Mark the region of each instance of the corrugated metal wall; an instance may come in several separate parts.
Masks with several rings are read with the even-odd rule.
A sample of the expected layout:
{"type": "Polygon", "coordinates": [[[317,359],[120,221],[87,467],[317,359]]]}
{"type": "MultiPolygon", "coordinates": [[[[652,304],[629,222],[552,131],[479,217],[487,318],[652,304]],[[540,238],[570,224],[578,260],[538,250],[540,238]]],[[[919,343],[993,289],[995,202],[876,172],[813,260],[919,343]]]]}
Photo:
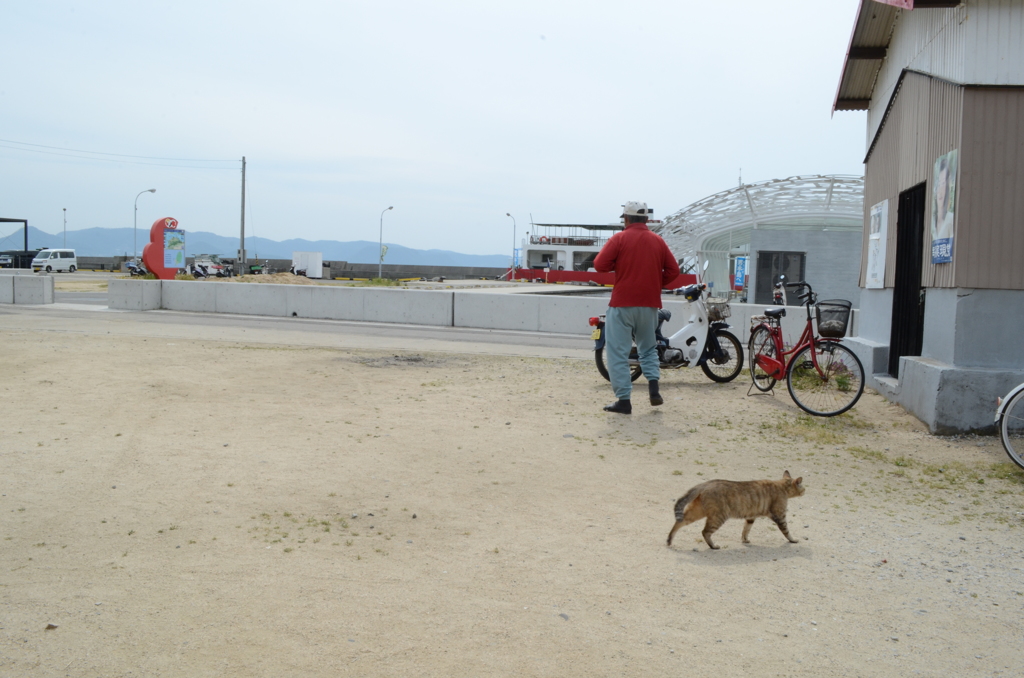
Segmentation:
{"type": "Polygon", "coordinates": [[[957,81],[968,84],[1003,85],[1024,85],[1024,4],[1019,0],[972,0],[966,4],[966,20],[963,24],[967,58],[965,62],[963,78],[957,81]]]}
{"type": "Polygon", "coordinates": [[[968,85],[1024,85],[1024,3],[1019,0],[968,0],[958,7],[942,9],[899,10],[886,57],[878,73],[868,114],[868,144],[873,139],[884,115],[886,105],[899,81],[903,69],[925,72],[956,83],[968,85]]]}
{"type": "MultiPolygon", "coordinates": [[[[901,10],[897,18],[887,55],[878,74],[868,114],[868,145],[874,137],[884,115],[886,106],[899,82],[904,69],[926,72],[951,81],[961,83],[965,81],[965,49],[969,30],[973,32],[972,40],[979,40],[978,29],[973,22],[976,15],[985,13],[994,0],[973,0],[959,7],[946,9],[901,10]]],[[[1017,0],[1018,10],[1022,7],[1017,0]]]]}
{"type": "MultiPolygon", "coordinates": [[[[896,97],[866,163],[865,188],[865,225],[872,206],[889,198],[887,233],[885,286],[892,287],[894,280],[898,197],[900,193],[922,182],[927,182],[927,197],[925,249],[921,284],[931,287],[950,287],[954,285],[954,270],[959,242],[954,245],[954,263],[932,265],[930,253],[931,186],[934,163],[937,157],[960,146],[960,125],[963,101],[963,87],[908,71],[898,84],[896,97]]],[[[862,243],[861,286],[866,279],[867,228],[862,243]]]]}
{"type": "Polygon", "coordinates": [[[963,97],[963,133],[959,157],[960,173],[954,246],[955,287],[1024,290],[1024,88],[966,88],[963,97]]]}

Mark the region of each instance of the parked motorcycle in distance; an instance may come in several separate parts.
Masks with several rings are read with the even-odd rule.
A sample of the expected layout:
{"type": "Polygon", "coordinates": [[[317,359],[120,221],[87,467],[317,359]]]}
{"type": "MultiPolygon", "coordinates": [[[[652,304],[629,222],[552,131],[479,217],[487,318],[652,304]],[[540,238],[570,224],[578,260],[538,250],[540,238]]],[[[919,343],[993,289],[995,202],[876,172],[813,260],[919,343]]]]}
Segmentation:
{"type": "Polygon", "coordinates": [[[149,274],[145,267],[141,264],[133,261],[126,262],[126,265],[131,276],[145,276],[149,274]]]}
{"type": "MultiPolygon", "coordinates": [[[[674,291],[686,299],[689,316],[684,327],[667,339],[661,331],[663,323],[671,320],[672,312],[666,309],[659,309],[656,335],[660,369],[665,370],[699,366],[710,379],[717,382],[730,382],[743,370],[744,352],[738,338],[726,329],[730,326],[724,321],[731,313],[727,302],[705,302],[704,293],[708,287],[702,281],[674,291]]],[[[595,342],[595,360],[598,371],[606,379],[610,380],[603,358],[605,339],[605,315],[590,318],[590,325],[594,327],[592,338],[595,342]]],[[[635,344],[629,355],[631,380],[635,381],[642,373],[635,344]]],[[[703,271],[707,270],[708,262],[704,263],[703,271]]]]}
{"type": "Polygon", "coordinates": [[[192,275],[196,279],[204,279],[209,277],[209,272],[207,268],[200,264],[192,264],[190,267],[186,268],[186,272],[192,275]]]}

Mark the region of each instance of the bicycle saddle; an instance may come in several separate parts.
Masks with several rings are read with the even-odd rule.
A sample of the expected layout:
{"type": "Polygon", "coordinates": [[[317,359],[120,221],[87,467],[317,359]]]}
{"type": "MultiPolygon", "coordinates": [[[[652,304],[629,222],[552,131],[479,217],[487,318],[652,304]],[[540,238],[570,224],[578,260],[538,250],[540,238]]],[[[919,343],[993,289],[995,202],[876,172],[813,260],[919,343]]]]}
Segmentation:
{"type": "Polygon", "coordinates": [[[671,320],[672,314],[669,310],[663,308],[658,310],[657,318],[659,322],[667,322],[671,320]]]}
{"type": "Polygon", "coordinates": [[[765,309],[765,315],[769,317],[776,318],[780,318],[786,316],[786,307],[776,307],[774,308],[769,308],[765,309]]]}

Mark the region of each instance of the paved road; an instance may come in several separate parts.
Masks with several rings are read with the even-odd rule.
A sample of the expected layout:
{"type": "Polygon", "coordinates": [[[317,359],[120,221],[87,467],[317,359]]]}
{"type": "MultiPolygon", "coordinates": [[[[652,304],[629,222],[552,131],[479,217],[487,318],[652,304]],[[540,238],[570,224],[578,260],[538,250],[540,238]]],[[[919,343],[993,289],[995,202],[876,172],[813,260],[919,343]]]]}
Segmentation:
{"type": "Polygon", "coordinates": [[[106,306],[108,302],[107,291],[97,292],[69,292],[55,291],[55,302],[60,303],[95,305],[106,306]]]}
{"type": "Polygon", "coordinates": [[[51,305],[41,306],[0,305],[0,330],[25,330],[103,335],[110,334],[132,336],[362,349],[450,352],[541,357],[566,357],[592,360],[593,352],[589,332],[576,335],[342,321],[162,311],[135,312],[109,310],[106,305],[59,302],[51,305]]]}

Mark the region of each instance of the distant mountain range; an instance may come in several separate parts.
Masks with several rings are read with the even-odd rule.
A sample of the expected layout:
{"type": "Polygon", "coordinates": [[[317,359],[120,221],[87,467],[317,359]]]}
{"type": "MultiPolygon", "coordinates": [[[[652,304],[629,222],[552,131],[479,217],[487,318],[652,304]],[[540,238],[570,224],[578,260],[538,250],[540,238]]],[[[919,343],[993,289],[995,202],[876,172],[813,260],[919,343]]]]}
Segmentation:
{"type": "MultiPolygon", "coordinates": [[[[296,239],[277,241],[256,237],[245,239],[248,258],[292,259],[292,252],[322,252],[324,261],[346,261],[350,263],[376,264],[378,260],[378,243],[363,241],[342,242],[325,240],[315,241],[296,239]]],[[[385,264],[506,268],[509,263],[510,255],[473,255],[444,250],[419,250],[389,243],[385,260],[385,264]]],[[[67,247],[75,249],[77,255],[102,257],[133,254],[133,228],[92,228],[67,232],[67,247]]],[[[213,233],[186,231],[186,255],[213,254],[234,258],[237,254],[238,239],[220,236],[213,233]]],[[[28,242],[30,249],[64,247],[64,233],[52,235],[29,226],[28,242]]],[[[0,236],[0,251],[21,250],[24,243],[23,228],[18,228],[5,236],[0,236]]],[[[148,239],[148,229],[138,231],[139,255],[148,239]]]]}

